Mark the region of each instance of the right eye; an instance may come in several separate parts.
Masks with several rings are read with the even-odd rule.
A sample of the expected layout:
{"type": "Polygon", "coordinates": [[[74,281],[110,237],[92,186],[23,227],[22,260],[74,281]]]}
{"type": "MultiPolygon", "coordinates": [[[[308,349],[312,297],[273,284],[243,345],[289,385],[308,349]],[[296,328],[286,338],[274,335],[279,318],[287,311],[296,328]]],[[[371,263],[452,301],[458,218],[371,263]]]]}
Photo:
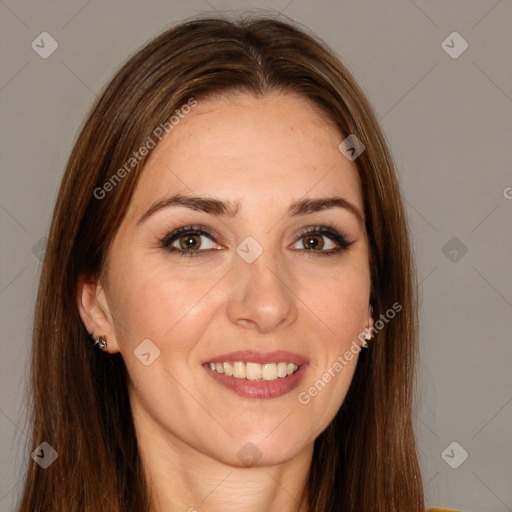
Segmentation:
{"type": "Polygon", "coordinates": [[[177,229],[163,237],[160,241],[160,247],[172,253],[179,253],[183,256],[189,257],[193,257],[201,255],[200,253],[206,252],[210,250],[217,250],[213,241],[215,235],[207,228],[203,226],[186,226],[177,229]],[[202,237],[207,240],[206,247],[204,247],[205,243],[201,239],[202,237]]]}

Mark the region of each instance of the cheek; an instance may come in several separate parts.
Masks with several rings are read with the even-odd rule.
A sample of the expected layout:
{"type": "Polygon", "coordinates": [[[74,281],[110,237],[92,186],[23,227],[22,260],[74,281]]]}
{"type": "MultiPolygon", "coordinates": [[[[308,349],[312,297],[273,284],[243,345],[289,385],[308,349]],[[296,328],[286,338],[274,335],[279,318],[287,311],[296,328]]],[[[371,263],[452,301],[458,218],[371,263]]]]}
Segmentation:
{"type": "Polygon", "coordinates": [[[209,309],[209,292],[216,280],[200,275],[181,275],[168,267],[155,265],[149,268],[141,265],[139,273],[120,272],[116,280],[113,298],[115,302],[115,323],[122,328],[116,331],[122,352],[134,349],[143,339],[150,339],[162,349],[172,341],[174,353],[185,352],[189,349],[190,340],[197,339],[210,320],[209,309]]]}
{"type": "MultiPolygon", "coordinates": [[[[212,296],[208,292],[216,281],[210,279],[186,277],[162,268],[158,269],[153,266],[149,271],[130,276],[125,273],[125,279],[118,282],[117,295],[118,320],[116,326],[123,324],[116,332],[121,353],[127,367],[131,383],[138,392],[139,398],[152,413],[154,417],[164,417],[169,409],[190,410],[190,396],[184,393],[180,383],[187,383],[187,390],[195,396],[200,396],[200,390],[196,390],[198,375],[191,366],[191,358],[197,353],[193,350],[210,324],[214,311],[211,300],[212,296]],[[150,362],[146,367],[140,356],[148,351],[150,362]],[[155,389],[163,392],[155,393],[155,389]]],[[[192,409],[192,415],[201,413],[192,409]]]]}
{"type": "Polygon", "coordinates": [[[323,329],[336,346],[342,345],[346,342],[350,343],[353,336],[357,336],[367,319],[370,288],[368,271],[363,268],[357,273],[349,269],[320,278],[305,280],[301,287],[300,297],[304,297],[304,302],[317,318],[318,327],[323,329]]]}
{"type": "Polygon", "coordinates": [[[369,291],[369,281],[363,271],[360,275],[348,274],[333,276],[329,279],[317,280],[315,287],[311,283],[303,286],[300,296],[308,297],[305,301],[317,326],[315,341],[317,345],[308,378],[296,392],[297,400],[307,417],[315,419],[312,425],[316,430],[317,435],[323,431],[334,417],[344,400],[351,384],[356,367],[360,348],[358,337],[367,318],[369,291]]]}

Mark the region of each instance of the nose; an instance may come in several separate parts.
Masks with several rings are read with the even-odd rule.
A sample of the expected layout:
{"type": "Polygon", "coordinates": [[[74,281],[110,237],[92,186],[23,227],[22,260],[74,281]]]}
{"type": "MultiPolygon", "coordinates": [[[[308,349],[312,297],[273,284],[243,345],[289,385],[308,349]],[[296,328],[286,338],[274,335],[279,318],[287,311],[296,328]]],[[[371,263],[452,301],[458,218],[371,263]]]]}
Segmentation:
{"type": "Polygon", "coordinates": [[[237,258],[231,277],[233,283],[227,306],[227,314],[231,322],[240,326],[258,330],[261,334],[284,328],[297,320],[297,296],[293,289],[294,285],[293,278],[290,271],[285,268],[270,251],[264,251],[253,263],[248,263],[241,258],[237,258]]]}

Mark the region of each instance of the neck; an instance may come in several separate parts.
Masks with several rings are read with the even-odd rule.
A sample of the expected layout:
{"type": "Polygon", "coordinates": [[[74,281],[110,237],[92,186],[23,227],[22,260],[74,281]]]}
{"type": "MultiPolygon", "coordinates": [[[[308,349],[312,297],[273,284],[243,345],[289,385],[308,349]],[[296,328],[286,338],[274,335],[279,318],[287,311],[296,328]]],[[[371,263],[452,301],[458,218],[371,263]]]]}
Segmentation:
{"type": "Polygon", "coordinates": [[[148,415],[140,410],[140,404],[132,402],[136,410],[132,410],[140,453],[152,501],[151,512],[167,512],[171,510],[179,510],[185,512],[249,512],[257,511],[274,512],[307,512],[305,491],[312,459],[314,441],[291,459],[275,465],[247,467],[233,466],[201,452],[165,430],[148,415]]]}
{"type": "MultiPolygon", "coordinates": [[[[301,469],[310,465],[302,463],[302,467],[291,467],[288,462],[276,466],[245,468],[233,467],[211,459],[203,455],[191,457],[181,457],[173,450],[169,450],[167,455],[173,459],[161,459],[159,465],[143,463],[148,470],[148,479],[150,491],[153,501],[151,512],[166,512],[172,510],[179,510],[190,512],[212,512],[221,510],[225,512],[251,512],[255,511],[282,512],[306,512],[306,503],[301,497],[306,485],[308,472],[301,469]]],[[[305,462],[310,458],[308,453],[302,453],[297,457],[305,462]]]]}

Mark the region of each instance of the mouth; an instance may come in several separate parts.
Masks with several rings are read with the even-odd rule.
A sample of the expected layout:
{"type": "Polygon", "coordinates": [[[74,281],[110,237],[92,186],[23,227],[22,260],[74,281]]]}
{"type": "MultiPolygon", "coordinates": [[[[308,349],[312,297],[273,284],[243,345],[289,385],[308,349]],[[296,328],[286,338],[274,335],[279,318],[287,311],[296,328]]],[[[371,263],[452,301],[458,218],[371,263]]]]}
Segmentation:
{"type": "Polygon", "coordinates": [[[276,398],[284,395],[299,385],[307,369],[309,362],[305,357],[283,351],[268,353],[260,353],[252,351],[240,351],[215,357],[203,363],[203,367],[216,382],[245,398],[276,398]]]}
{"type": "Polygon", "coordinates": [[[220,374],[225,374],[226,376],[253,381],[258,381],[262,380],[271,381],[286,377],[298,371],[299,365],[287,362],[270,362],[263,364],[254,362],[234,361],[227,361],[225,362],[209,363],[210,370],[220,374]]]}

